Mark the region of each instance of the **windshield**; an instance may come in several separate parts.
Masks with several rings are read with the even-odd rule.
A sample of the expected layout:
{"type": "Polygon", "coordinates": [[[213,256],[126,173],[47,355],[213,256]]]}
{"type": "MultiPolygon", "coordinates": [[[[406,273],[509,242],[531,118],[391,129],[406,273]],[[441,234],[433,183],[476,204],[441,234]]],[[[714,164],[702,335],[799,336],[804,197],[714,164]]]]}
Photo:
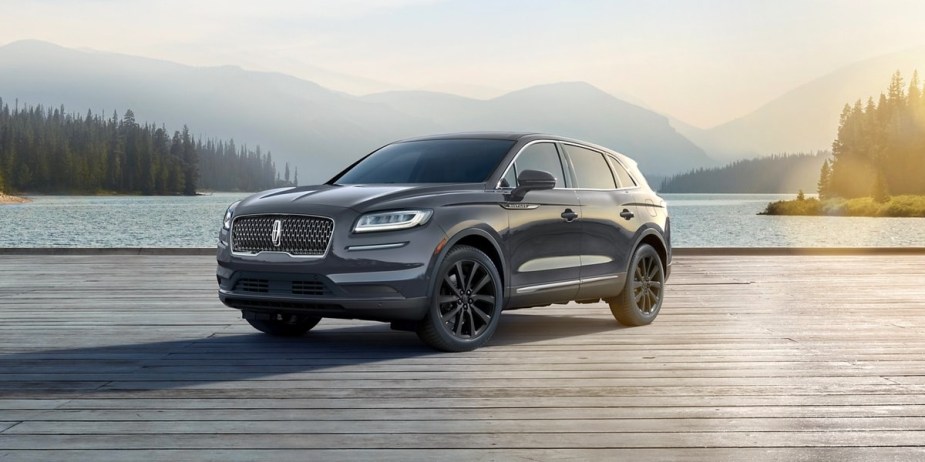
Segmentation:
{"type": "Polygon", "coordinates": [[[486,181],[515,142],[510,140],[480,139],[441,139],[404,142],[388,145],[371,154],[332,181],[336,184],[418,183],[478,183],[486,181]]]}

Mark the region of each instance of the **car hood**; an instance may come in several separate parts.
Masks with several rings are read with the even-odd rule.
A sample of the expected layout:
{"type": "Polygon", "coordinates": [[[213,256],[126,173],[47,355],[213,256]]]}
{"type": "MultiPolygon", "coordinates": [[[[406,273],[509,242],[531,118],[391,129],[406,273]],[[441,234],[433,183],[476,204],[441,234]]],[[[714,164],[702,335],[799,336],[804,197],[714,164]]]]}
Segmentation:
{"type": "MultiPolygon", "coordinates": [[[[437,196],[466,191],[467,192],[484,189],[484,185],[480,184],[399,185],[329,185],[328,184],[271,190],[255,194],[242,201],[238,206],[238,213],[289,213],[310,212],[322,209],[352,209],[358,212],[364,212],[372,207],[377,208],[400,207],[407,206],[407,200],[420,196],[437,196]]],[[[419,204],[425,208],[433,204],[419,204]]]]}

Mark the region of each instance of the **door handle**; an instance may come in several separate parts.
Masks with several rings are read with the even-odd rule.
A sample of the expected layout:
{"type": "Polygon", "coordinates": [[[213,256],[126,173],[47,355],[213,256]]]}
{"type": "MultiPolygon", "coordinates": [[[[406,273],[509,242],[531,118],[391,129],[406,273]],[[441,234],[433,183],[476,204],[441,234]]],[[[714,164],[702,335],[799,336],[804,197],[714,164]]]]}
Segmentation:
{"type": "Polygon", "coordinates": [[[568,207],[560,216],[568,222],[572,222],[578,218],[578,214],[568,207]]]}
{"type": "Polygon", "coordinates": [[[629,220],[633,218],[634,217],[634,213],[627,209],[623,209],[623,210],[620,214],[621,217],[627,220],[629,220]]]}

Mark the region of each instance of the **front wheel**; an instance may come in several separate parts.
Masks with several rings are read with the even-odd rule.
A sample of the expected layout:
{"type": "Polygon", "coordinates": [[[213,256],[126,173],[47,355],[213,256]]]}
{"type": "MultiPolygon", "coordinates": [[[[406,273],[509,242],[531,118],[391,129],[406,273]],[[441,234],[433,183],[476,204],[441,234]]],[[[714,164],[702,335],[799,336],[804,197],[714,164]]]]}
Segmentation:
{"type": "Polygon", "coordinates": [[[623,291],[618,297],[608,300],[613,316],[622,324],[628,326],[637,326],[646,325],[652,322],[658,314],[664,297],[665,275],[663,264],[656,250],[648,244],[642,244],[634,253],[623,291]]]}
{"type": "Polygon", "coordinates": [[[485,344],[496,330],[502,309],[503,291],[499,274],[491,259],[483,252],[471,246],[458,246],[451,249],[437,271],[429,309],[425,318],[418,328],[417,335],[428,345],[439,350],[452,352],[471,351],[485,344]]]}
{"type": "Polygon", "coordinates": [[[271,336],[282,337],[301,337],[314,327],[320,322],[321,317],[313,316],[279,315],[275,317],[269,317],[266,319],[259,319],[255,317],[247,317],[247,321],[256,329],[271,336]]]}

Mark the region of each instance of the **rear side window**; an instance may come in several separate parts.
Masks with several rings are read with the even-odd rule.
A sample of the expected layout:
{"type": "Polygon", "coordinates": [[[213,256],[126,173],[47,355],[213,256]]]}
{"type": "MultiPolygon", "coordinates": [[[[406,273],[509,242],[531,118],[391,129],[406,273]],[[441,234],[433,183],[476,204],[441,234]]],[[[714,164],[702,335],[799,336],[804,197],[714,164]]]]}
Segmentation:
{"type": "Polygon", "coordinates": [[[636,186],[636,182],[623,166],[612,156],[608,156],[612,167],[618,178],[619,187],[624,188],[630,188],[636,186]]]}
{"type": "Polygon", "coordinates": [[[518,186],[516,179],[520,172],[527,170],[534,170],[545,171],[553,175],[556,179],[556,188],[560,188],[564,187],[564,172],[560,158],[557,149],[553,143],[535,143],[525,148],[520,154],[515,162],[507,172],[501,182],[501,187],[514,187],[518,186]]]}
{"type": "Polygon", "coordinates": [[[565,145],[564,148],[570,159],[574,168],[577,181],[577,187],[583,189],[616,189],[616,182],[609,164],[601,153],[591,150],[571,145],[565,145]]]}
{"type": "Polygon", "coordinates": [[[395,143],[382,148],[362,160],[338,177],[331,181],[337,184],[426,183],[478,183],[486,181],[488,176],[494,171],[513,145],[515,141],[487,139],[439,139],[395,143]]]}

